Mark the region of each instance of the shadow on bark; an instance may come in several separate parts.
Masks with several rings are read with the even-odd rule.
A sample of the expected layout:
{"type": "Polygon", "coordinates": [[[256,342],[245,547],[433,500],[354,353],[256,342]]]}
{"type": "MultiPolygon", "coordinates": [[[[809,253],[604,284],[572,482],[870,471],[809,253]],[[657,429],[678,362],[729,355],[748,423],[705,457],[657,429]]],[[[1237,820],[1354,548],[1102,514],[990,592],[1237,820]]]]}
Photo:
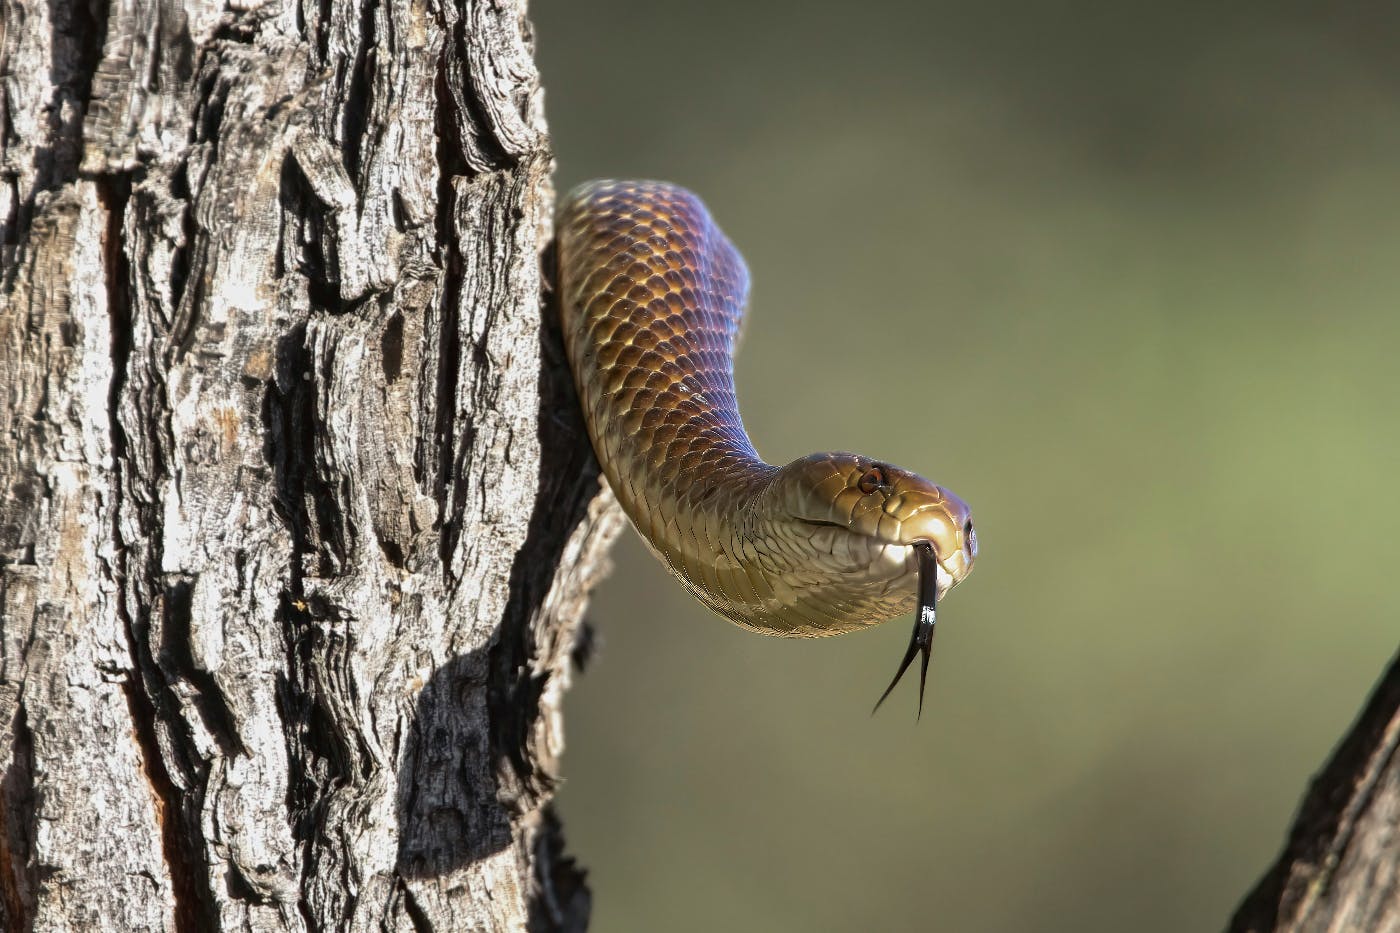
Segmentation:
{"type": "Polygon", "coordinates": [[[540,720],[541,696],[569,662],[577,642],[575,629],[563,621],[579,617],[586,587],[572,575],[556,578],[600,488],[600,479],[564,357],[553,307],[546,307],[541,329],[538,492],[525,539],[510,568],[510,600],[490,648],[459,656],[439,668],[418,695],[415,731],[408,737],[399,772],[400,838],[397,869],[405,878],[443,875],[511,845],[513,827],[522,826],[520,815],[540,811],[540,821],[531,821],[537,858],[533,913],[544,911],[552,928],[569,928],[568,921],[586,922],[589,898],[583,872],[565,855],[558,820],[542,807],[554,789],[557,766],[550,738],[551,725],[540,720]],[[482,759],[491,763],[483,776],[482,759]]]}
{"type": "Polygon", "coordinates": [[[496,793],[495,780],[481,778],[481,753],[488,742],[478,704],[488,676],[488,651],[481,650],[457,657],[438,669],[418,694],[414,729],[407,738],[398,774],[401,809],[397,871],[405,877],[430,877],[443,875],[502,850],[512,842],[511,815],[496,793]]]}
{"type": "MultiPolygon", "coordinates": [[[[581,612],[559,612],[559,605],[547,603],[551,587],[563,583],[564,599],[575,599],[587,589],[574,579],[559,580],[557,575],[567,549],[599,490],[601,479],[565,357],[555,304],[549,300],[544,307],[540,330],[539,410],[536,424],[540,452],[537,496],[524,543],[515,557],[510,572],[510,599],[499,635],[491,650],[490,691],[493,757],[506,794],[524,809],[536,809],[553,790],[556,764],[549,750],[538,747],[541,697],[549,682],[568,662],[575,643],[575,631],[560,620],[577,618],[581,612]]],[[[543,280],[549,284],[552,249],[545,259],[543,280]]]]}

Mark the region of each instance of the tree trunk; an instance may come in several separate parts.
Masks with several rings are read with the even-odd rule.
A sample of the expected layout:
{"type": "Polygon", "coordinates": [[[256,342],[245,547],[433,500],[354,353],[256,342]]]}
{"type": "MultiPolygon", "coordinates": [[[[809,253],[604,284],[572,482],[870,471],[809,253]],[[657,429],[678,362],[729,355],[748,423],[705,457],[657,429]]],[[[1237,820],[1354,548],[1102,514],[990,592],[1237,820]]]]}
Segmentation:
{"type": "Polygon", "coordinates": [[[1326,931],[1364,931],[1368,933],[1400,932],[1400,753],[1400,655],[1396,656],[1361,714],[1324,768],[1314,779],[1300,809],[1284,851],[1239,908],[1230,925],[1230,933],[1322,933],[1326,931]]]}
{"type": "Polygon", "coordinates": [[[331,0],[225,4],[208,0],[0,0],[0,230],[3,234],[0,386],[0,718],[0,927],[6,930],[582,929],[590,900],[548,810],[561,736],[560,703],[587,593],[621,520],[598,477],[543,299],[540,254],[550,235],[550,154],[523,0],[331,0]]]}

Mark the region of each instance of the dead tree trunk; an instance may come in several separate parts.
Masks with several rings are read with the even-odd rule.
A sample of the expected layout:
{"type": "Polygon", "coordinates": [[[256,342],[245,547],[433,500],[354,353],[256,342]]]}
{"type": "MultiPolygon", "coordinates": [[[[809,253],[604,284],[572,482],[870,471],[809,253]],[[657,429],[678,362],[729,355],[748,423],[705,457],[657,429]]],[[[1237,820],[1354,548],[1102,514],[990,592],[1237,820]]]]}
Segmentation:
{"type": "Polygon", "coordinates": [[[551,157],[523,0],[272,0],[227,4],[210,0],[0,0],[0,287],[0,769],[0,926],[7,930],[433,930],[581,929],[589,902],[547,809],[561,737],[560,703],[586,591],[620,522],[599,481],[542,303],[541,248],[549,241],[551,157]]]}
{"type": "Polygon", "coordinates": [[[1230,924],[1230,933],[1323,933],[1327,931],[1363,931],[1367,933],[1396,933],[1400,928],[1400,658],[1396,656],[1366,706],[1323,770],[1315,777],[1301,807],[1283,853],[1242,904],[1230,924]]]}

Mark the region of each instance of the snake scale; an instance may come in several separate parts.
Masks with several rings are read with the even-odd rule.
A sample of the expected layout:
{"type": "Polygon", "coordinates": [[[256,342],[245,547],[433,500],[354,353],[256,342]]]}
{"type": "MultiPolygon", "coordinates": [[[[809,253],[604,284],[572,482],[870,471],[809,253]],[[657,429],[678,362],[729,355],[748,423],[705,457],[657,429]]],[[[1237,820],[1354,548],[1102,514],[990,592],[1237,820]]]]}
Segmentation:
{"type": "Polygon", "coordinates": [[[565,345],[590,437],[608,483],[649,548],[699,601],[731,622],[765,635],[815,637],[851,632],[918,608],[913,637],[889,693],[919,651],[926,679],[938,599],[969,574],[978,550],[968,505],[950,491],[915,474],[869,457],[841,452],[813,454],[778,467],[760,459],[739,418],[732,359],[747,300],[748,274],[744,262],[697,196],[672,184],[643,181],[595,181],[574,189],[562,205],[558,228],[559,305],[565,345]]]}

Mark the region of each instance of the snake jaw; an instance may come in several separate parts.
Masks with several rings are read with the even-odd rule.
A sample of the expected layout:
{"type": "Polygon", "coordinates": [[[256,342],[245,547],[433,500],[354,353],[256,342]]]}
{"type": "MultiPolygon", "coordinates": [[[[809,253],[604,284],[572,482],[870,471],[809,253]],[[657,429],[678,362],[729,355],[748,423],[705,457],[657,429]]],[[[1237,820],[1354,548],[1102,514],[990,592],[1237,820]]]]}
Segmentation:
{"type": "Polygon", "coordinates": [[[894,677],[871,711],[873,716],[909,668],[917,652],[922,654],[917,719],[921,719],[928,668],[933,640],[936,629],[936,604],[940,593],[938,572],[940,568],[933,546],[927,542],[919,542],[913,545],[919,564],[919,598],[914,627],[909,646],[894,677]]]}
{"type": "Polygon", "coordinates": [[[937,561],[938,595],[940,599],[950,590],[968,576],[972,570],[973,562],[965,557],[964,553],[959,551],[946,560],[937,561]]]}

